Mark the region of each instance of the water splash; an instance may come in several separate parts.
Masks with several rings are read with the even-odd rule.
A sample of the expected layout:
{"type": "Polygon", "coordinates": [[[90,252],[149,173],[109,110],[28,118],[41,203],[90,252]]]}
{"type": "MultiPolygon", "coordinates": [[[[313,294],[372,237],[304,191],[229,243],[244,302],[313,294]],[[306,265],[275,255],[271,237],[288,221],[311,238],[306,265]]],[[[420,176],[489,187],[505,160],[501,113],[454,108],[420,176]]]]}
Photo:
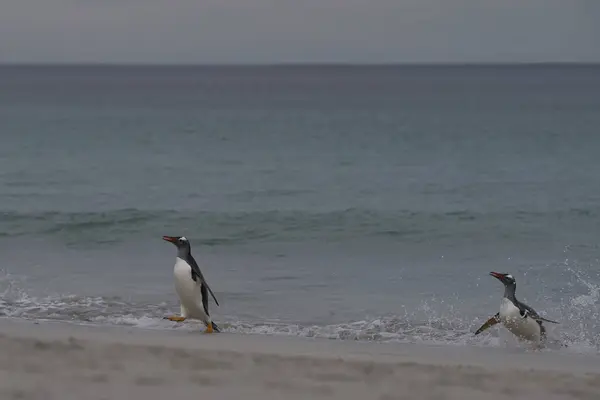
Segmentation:
{"type": "Polygon", "coordinates": [[[597,285],[591,282],[589,275],[585,274],[581,271],[568,267],[567,270],[573,274],[576,278],[579,283],[586,287],[589,291],[589,293],[580,295],[572,299],[571,300],[571,304],[575,307],[595,307],[598,305],[598,301],[600,297],[600,285],[597,285]]]}
{"type": "Polygon", "coordinates": [[[588,291],[566,300],[562,305],[563,317],[567,320],[566,326],[562,333],[562,340],[575,350],[586,352],[593,348],[596,351],[600,351],[600,326],[599,322],[600,312],[600,286],[592,281],[594,280],[589,274],[582,270],[569,265],[568,260],[565,260],[566,270],[575,278],[577,283],[588,291]]]}
{"type": "MultiPolygon", "coordinates": [[[[512,346],[519,345],[505,328],[495,328],[475,337],[473,333],[480,321],[464,314],[463,304],[457,299],[448,300],[432,298],[413,308],[404,307],[399,315],[376,316],[361,320],[325,325],[295,324],[273,321],[248,322],[232,317],[219,317],[217,322],[224,332],[243,334],[286,335],[337,340],[416,343],[479,346],[512,346]]],[[[166,303],[152,304],[126,301],[118,297],[94,297],[69,294],[40,297],[33,296],[22,289],[25,278],[3,273],[0,277],[0,308],[2,316],[44,320],[59,320],[82,324],[131,326],[146,329],[204,330],[200,321],[187,321],[181,325],[161,319],[175,307],[166,303]]],[[[575,278],[575,282],[581,287],[578,294],[564,297],[557,308],[551,311],[561,316],[561,325],[549,326],[550,348],[557,349],[566,344],[570,352],[595,353],[600,352],[600,326],[597,321],[599,316],[600,285],[594,283],[594,279],[580,269],[569,267],[567,271],[575,278]]]]}

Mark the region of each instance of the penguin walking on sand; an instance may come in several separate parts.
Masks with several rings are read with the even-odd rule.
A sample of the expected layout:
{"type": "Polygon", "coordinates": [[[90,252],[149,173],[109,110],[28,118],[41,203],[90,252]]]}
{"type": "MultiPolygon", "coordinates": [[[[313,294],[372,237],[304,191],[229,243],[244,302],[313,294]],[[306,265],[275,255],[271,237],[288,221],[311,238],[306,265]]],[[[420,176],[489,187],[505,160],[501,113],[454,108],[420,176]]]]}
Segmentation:
{"type": "Polygon", "coordinates": [[[177,256],[173,271],[176,291],[180,300],[181,316],[169,316],[164,318],[172,321],[181,322],[187,319],[198,319],[204,322],[207,327],[205,333],[221,332],[219,328],[212,320],[209,313],[208,306],[209,299],[208,295],[209,291],[218,307],[219,303],[202,274],[199,267],[191,253],[191,246],[189,240],[185,237],[163,236],[163,240],[173,243],[177,248],[177,256]]]}
{"type": "Polygon", "coordinates": [[[517,300],[515,296],[516,288],[516,282],[512,274],[492,272],[489,274],[502,282],[505,287],[504,295],[500,307],[500,311],[486,321],[475,333],[476,335],[493,326],[501,322],[508,330],[520,339],[528,340],[539,346],[546,342],[546,330],[542,322],[559,323],[542,317],[532,308],[517,300]]]}

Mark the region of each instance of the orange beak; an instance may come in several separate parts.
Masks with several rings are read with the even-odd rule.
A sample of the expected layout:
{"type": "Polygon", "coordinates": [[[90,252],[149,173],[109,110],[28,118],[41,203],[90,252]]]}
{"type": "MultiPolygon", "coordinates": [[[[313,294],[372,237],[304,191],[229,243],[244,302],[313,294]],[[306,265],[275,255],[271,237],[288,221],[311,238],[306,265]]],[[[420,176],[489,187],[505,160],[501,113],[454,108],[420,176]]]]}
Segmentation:
{"type": "Polygon", "coordinates": [[[490,275],[500,280],[502,280],[505,276],[505,274],[494,272],[490,272],[490,275]]]}
{"type": "Polygon", "coordinates": [[[177,238],[176,237],[168,236],[163,236],[162,239],[169,242],[173,243],[176,242],[177,238]]]}

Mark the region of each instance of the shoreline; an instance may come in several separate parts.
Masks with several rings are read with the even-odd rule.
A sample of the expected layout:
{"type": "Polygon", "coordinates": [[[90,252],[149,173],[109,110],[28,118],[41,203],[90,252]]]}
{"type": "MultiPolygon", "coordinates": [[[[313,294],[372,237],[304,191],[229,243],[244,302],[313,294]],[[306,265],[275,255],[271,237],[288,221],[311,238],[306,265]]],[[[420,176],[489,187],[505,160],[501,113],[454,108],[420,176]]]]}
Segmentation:
{"type": "Polygon", "coordinates": [[[541,352],[513,349],[421,344],[379,343],[276,336],[223,333],[207,335],[200,332],[163,331],[124,327],[85,326],[59,322],[40,322],[2,318],[0,324],[2,382],[0,393],[2,398],[41,399],[149,399],[210,397],[232,399],[284,398],[363,399],[474,399],[483,396],[487,399],[543,398],[548,399],[590,399],[600,397],[600,358],[592,355],[568,354],[555,351],[541,352]]]}

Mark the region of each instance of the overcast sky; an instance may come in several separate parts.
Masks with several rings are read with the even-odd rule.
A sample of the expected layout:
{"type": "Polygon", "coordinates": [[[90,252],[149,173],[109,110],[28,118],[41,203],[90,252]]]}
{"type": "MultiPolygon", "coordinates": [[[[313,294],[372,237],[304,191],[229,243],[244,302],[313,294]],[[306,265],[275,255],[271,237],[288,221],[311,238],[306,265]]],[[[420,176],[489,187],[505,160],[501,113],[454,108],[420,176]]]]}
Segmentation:
{"type": "Polygon", "coordinates": [[[285,62],[477,62],[600,61],[600,0],[0,0],[0,62],[121,62],[144,63],[262,63],[285,62]]]}

